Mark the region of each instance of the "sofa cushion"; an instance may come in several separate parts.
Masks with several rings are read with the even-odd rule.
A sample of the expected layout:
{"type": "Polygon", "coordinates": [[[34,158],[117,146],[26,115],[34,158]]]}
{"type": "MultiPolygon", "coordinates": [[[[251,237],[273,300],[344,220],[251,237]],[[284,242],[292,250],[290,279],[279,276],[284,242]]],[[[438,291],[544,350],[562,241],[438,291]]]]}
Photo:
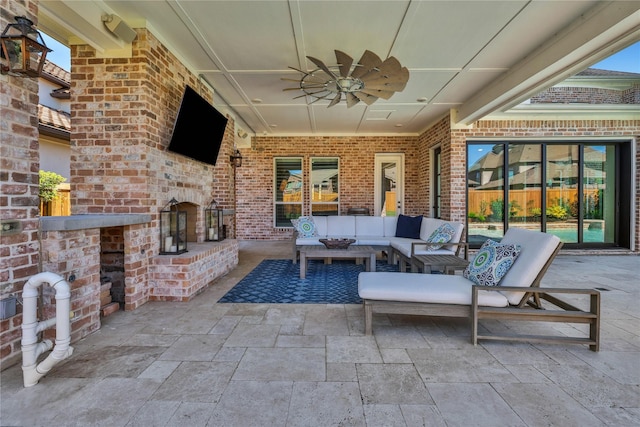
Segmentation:
{"type": "Polygon", "coordinates": [[[389,238],[383,236],[361,235],[357,235],[353,238],[357,239],[355,245],[385,246],[390,246],[389,238]]]}
{"type": "Polygon", "coordinates": [[[364,216],[355,216],[355,236],[384,236],[384,222],[382,217],[364,216]]]}
{"type": "Polygon", "coordinates": [[[426,217],[424,217],[421,225],[420,234],[420,239],[426,241],[437,228],[448,222],[441,219],[426,217]]]}
{"type": "Polygon", "coordinates": [[[401,214],[398,217],[396,230],[395,237],[400,237],[416,239],[420,239],[420,231],[422,224],[422,215],[416,216],[415,217],[407,216],[401,214]]]}
{"type": "MultiPolygon", "coordinates": [[[[466,305],[470,305],[473,283],[460,275],[430,275],[410,273],[384,272],[364,272],[359,274],[358,281],[358,293],[362,299],[379,300],[466,305]]],[[[499,292],[485,292],[479,292],[478,299],[480,306],[504,307],[508,305],[506,297],[499,292]]]]}
{"type": "Polygon", "coordinates": [[[520,246],[513,244],[499,244],[489,238],[481,247],[472,261],[463,272],[463,277],[467,278],[477,284],[483,286],[497,286],[502,278],[509,270],[520,253],[520,246]]]}
{"type": "Polygon", "coordinates": [[[334,237],[352,237],[356,235],[355,224],[355,216],[327,216],[327,236],[334,237]]]}
{"type": "Polygon", "coordinates": [[[328,236],[327,231],[327,216],[313,216],[314,221],[316,225],[316,228],[318,236],[322,237],[326,237],[328,236]]]}
{"type": "Polygon", "coordinates": [[[456,230],[448,223],[444,223],[435,230],[432,233],[426,240],[429,243],[435,243],[433,244],[429,244],[425,247],[427,251],[431,251],[439,249],[443,246],[443,244],[451,241],[453,237],[456,233],[456,230]]]}
{"type": "Polygon", "coordinates": [[[304,217],[302,216],[296,219],[291,219],[292,224],[298,233],[300,237],[309,237],[318,236],[315,223],[312,217],[304,217]]]}
{"type": "Polygon", "coordinates": [[[397,219],[399,219],[395,216],[391,216],[393,217],[382,217],[384,226],[384,236],[387,237],[395,237],[396,230],[397,226],[397,219]]]}

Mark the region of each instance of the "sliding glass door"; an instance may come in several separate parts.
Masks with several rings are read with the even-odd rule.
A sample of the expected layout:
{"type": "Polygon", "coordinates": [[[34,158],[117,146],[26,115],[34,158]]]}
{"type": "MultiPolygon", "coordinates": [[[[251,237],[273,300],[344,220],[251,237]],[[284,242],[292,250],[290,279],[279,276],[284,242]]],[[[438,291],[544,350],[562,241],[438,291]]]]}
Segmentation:
{"type": "Polygon", "coordinates": [[[616,209],[620,196],[629,189],[622,184],[629,168],[621,167],[621,152],[628,148],[621,143],[555,142],[468,142],[467,196],[468,240],[472,246],[478,246],[488,238],[500,239],[510,226],[544,231],[556,235],[569,247],[597,247],[617,245],[628,240],[619,235],[620,225],[629,221],[629,212],[616,209]]]}

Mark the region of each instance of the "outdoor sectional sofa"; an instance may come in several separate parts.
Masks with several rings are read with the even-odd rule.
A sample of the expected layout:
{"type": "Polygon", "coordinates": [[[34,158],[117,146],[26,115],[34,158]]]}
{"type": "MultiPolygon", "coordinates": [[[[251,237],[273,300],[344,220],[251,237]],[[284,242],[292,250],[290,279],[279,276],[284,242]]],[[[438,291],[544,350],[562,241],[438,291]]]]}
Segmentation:
{"type": "MultiPolygon", "coordinates": [[[[419,234],[415,238],[405,237],[395,237],[398,233],[398,216],[383,217],[351,215],[343,215],[341,216],[321,216],[303,217],[307,225],[311,222],[311,229],[305,229],[308,236],[304,237],[295,229],[292,240],[293,246],[293,263],[297,263],[299,247],[305,245],[323,245],[318,239],[325,238],[348,238],[356,240],[355,245],[368,245],[385,252],[389,255],[388,262],[393,263],[398,258],[403,262],[409,262],[412,252],[420,253],[457,255],[460,250],[460,242],[464,228],[463,224],[434,218],[421,217],[421,224],[419,224],[419,234]],[[438,249],[428,251],[425,246],[430,236],[443,224],[449,224],[454,231],[450,241],[438,249]]],[[[418,220],[417,217],[406,217],[400,220],[418,220]]],[[[401,264],[401,271],[405,266],[401,264]]]]}
{"type": "MultiPolygon", "coordinates": [[[[518,228],[509,228],[499,244],[518,246],[519,253],[508,269],[502,270],[503,278],[497,279],[494,275],[490,286],[477,284],[463,275],[452,275],[379,272],[364,272],[359,274],[358,285],[359,296],[363,299],[364,308],[365,334],[372,334],[373,313],[422,315],[444,317],[468,317],[471,321],[471,335],[474,346],[481,339],[551,343],[561,342],[588,345],[592,351],[599,351],[600,303],[600,292],[594,289],[552,288],[541,288],[540,283],[545,273],[562,246],[559,238],[550,234],[518,228]],[[492,325],[484,331],[479,331],[479,319],[557,322],[588,324],[588,337],[567,336],[568,328],[559,331],[551,329],[552,335],[535,335],[527,333],[530,326],[515,328],[492,325]],[[555,294],[565,294],[573,299],[581,295],[588,295],[587,308],[578,308],[575,302],[569,303],[559,299],[555,294]],[[542,308],[542,299],[549,303],[548,307],[542,308]]],[[[485,264],[495,263],[497,256],[489,256],[485,264]]],[[[481,263],[475,260],[471,263],[475,268],[481,263]]]]}

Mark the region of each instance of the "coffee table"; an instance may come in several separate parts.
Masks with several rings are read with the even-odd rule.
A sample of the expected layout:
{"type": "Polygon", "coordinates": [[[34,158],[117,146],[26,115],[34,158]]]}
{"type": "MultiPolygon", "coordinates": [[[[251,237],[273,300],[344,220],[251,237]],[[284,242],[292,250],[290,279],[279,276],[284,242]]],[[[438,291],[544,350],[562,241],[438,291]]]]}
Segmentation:
{"type": "Polygon", "coordinates": [[[443,269],[446,274],[454,274],[456,270],[464,269],[468,266],[469,261],[454,255],[446,255],[413,255],[411,259],[411,272],[418,272],[418,270],[422,268],[422,272],[429,274],[432,266],[439,267],[443,269]]]}
{"type": "Polygon", "coordinates": [[[322,245],[308,245],[299,247],[300,259],[300,278],[303,279],[306,277],[307,259],[312,258],[325,258],[352,259],[363,258],[365,261],[365,268],[367,272],[371,271],[375,272],[376,268],[376,256],[377,250],[371,246],[363,245],[351,245],[345,249],[329,249],[322,245]]]}

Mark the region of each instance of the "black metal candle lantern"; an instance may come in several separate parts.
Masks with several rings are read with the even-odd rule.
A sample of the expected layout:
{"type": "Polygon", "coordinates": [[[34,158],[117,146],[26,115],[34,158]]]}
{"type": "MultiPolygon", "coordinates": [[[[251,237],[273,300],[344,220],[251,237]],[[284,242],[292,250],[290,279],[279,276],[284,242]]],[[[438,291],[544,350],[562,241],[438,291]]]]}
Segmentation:
{"type": "Polygon", "coordinates": [[[166,205],[160,213],[160,243],[161,247],[160,254],[179,254],[187,252],[187,243],[186,239],[187,227],[187,212],[178,210],[179,202],[173,197],[170,202],[166,205]]]}
{"type": "Polygon", "coordinates": [[[223,223],[223,211],[220,207],[219,209],[217,201],[213,200],[205,210],[206,234],[205,241],[220,241],[224,240],[223,223]]]}

